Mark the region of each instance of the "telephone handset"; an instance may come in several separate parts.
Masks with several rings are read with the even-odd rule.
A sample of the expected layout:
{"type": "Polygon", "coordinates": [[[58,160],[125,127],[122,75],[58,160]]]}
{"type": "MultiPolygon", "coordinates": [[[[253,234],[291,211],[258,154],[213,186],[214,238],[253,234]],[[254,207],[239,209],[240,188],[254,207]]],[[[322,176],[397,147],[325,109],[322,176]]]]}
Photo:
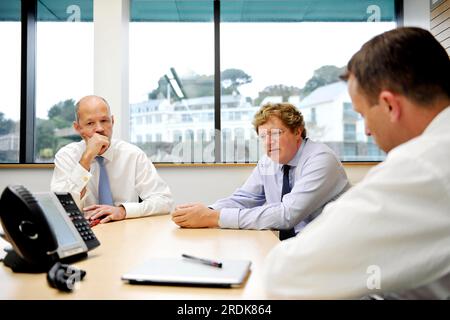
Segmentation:
{"type": "Polygon", "coordinates": [[[74,261],[86,256],[88,251],[100,245],[100,243],[91,229],[88,222],[80,211],[69,193],[55,193],[51,192],[31,193],[24,186],[16,185],[10,185],[4,190],[0,199],[0,220],[6,236],[6,240],[10,242],[13,248],[4,259],[4,263],[17,272],[46,272],[57,261],[74,261]]]}

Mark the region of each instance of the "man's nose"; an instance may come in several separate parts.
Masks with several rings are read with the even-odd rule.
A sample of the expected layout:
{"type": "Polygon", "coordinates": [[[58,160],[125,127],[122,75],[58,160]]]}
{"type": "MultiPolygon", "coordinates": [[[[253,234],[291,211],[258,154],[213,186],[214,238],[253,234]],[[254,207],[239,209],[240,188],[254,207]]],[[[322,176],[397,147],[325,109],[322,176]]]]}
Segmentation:
{"type": "Polygon", "coordinates": [[[367,136],[371,136],[372,135],[370,130],[366,127],[365,128],[365,133],[367,136]]]}
{"type": "Polygon", "coordinates": [[[103,132],[104,130],[104,129],[101,123],[99,121],[96,125],[95,130],[97,132],[103,132]]]}
{"type": "Polygon", "coordinates": [[[279,144],[279,139],[276,137],[275,137],[268,135],[266,139],[266,145],[269,147],[277,147],[279,144]]]}

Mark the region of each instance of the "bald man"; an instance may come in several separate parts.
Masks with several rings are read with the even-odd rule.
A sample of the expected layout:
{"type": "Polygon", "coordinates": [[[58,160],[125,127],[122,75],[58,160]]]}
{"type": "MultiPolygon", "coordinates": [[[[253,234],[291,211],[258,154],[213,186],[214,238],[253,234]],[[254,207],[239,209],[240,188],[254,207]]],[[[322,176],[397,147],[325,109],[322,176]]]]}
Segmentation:
{"type": "Polygon", "coordinates": [[[84,212],[87,219],[104,223],[111,221],[160,214],[167,214],[172,210],[173,200],[169,187],[158,175],[154,166],[143,151],[137,147],[124,141],[112,139],[114,117],[111,113],[108,102],[102,97],[92,95],[81,98],[75,108],[76,119],[73,124],[74,128],[83,139],[79,142],[71,143],[60,149],[55,156],[55,166],[51,183],[51,190],[55,192],[70,192],[79,206],[84,212]],[[139,198],[143,201],[138,203],[139,198]]]}

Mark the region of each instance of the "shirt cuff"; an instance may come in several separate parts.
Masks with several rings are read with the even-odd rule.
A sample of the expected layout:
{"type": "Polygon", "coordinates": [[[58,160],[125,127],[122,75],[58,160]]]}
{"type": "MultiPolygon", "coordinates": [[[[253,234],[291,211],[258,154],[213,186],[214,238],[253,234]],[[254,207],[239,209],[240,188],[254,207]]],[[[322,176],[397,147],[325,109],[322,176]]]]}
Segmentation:
{"type": "Polygon", "coordinates": [[[124,218],[137,218],[142,216],[141,211],[141,207],[139,203],[122,203],[118,205],[122,205],[125,208],[126,212],[126,217],[124,218]]]}
{"type": "Polygon", "coordinates": [[[70,176],[70,179],[74,185],[76,185],[78,189],[77,191],[81,194],[82,189],[87,185],[92,176],[93,175],[78,163],[77,164],[72,172],[70,176]]]}
{"type": "Polygon", "coordinates": [[[218,223],[220,228],[239,229],[239,208],[224,208],[220,210],[219,222],[218,223]]]}

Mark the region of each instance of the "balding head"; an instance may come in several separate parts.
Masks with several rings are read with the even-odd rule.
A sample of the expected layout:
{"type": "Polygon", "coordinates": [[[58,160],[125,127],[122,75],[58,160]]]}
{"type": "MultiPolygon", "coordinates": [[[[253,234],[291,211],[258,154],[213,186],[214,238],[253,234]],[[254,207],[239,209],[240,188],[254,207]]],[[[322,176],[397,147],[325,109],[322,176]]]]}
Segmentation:
{"type": "Polygon", "coordinates": [[[83,106],[89,107],[90,106],[98,106],[103,104],[108,108],[108,112],[111,116],[110,107],[107,101],[102,97],[94,95],[89,95],[82,98],[76,103],[75,108],[75,118],[77,123],[79,123],[80,112],[80,108],[83,106]]]}

